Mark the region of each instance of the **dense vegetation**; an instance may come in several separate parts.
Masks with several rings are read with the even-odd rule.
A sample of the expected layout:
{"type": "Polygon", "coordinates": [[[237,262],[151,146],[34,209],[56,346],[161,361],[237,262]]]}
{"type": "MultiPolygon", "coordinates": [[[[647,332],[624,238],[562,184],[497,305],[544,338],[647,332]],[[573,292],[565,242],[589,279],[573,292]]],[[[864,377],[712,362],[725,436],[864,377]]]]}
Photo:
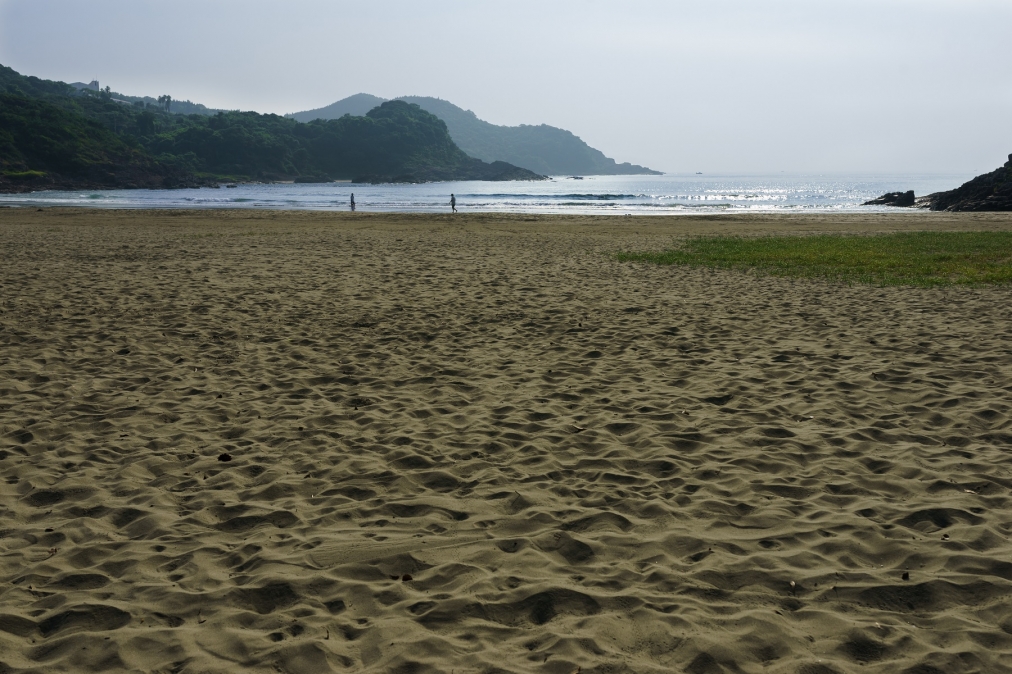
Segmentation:
{"type": "Polygon", "coordinates": [[[461,179],[496,180],[537,179],[541,176],[501,162],[488,164],[468,156],[453,143],[443,122],[418,107],[399,101],[386,103],[363,116],[304,124],[283,117],[250,112],[180,115],[141,100],[124,102],[108,91],[78,90],[67,84],[26,77],[0,65],[0,191],[63,187],[168,187],[200,184],[220,180],[267,180],[326,181],[334,179],[412,182],[461,179]]]}
{"type": "Polygon", "coordinates": [[[659,174],[659,172],[640,166],[627,163],[619,164],[596,149],[591,147],[570,131],[547,125],[522,125],[514,127],[495,125],[480,119],[472,112],[437,98],[408,96],[401,99],[418,105],[446,122],[451,135],[458,146],[470,155],[489,161],[496,159],[508,162],[545,175],[592,175],[659,174]]]}
{"type": "Polygon", "coordinates": [[[173,116],[115,102],[105,92],[83,93],[64,83],[22,76],[11,69],[0,65],[0,191],[20,191],[49,188],[171,187],[197,183],[195,177],[171,157],[156,159],[137,141],[140,134],[154,132],[157,119],[170,120],[173,116]]]}
{"type": "MultiPolygon", "coordinates": [[[[498,126],[480,119],[472,112],[437,98],[408,96],[397,99],[417,105],[445,122],[453,142],[469,155],[487,161],[501,160],[544,175],[574,175],[654,174],[659,173],[643,167],[626,163],[618,164],[568,131],[547,125],[498,126]]],[[[367,94],[357,94],[320,109],[296,113],[290,117],[306,123],[316,119],[336,119],[346,114],[359,114],[363,107],[377,105],[384,100],[367,94]]]]}
{"type": "Polygon", "coordinates": [[[101,124],[77,113],[40,100],[3,93],[0,97],[0,184],[5,184],[12,190],[64,187],[149,187],[172,186],[185,182],[188,177],[173,165],[160,163],[101,124]]]}
{"type": "Polygon", "coordinates": [[[539,176],[505,164],[487,164],[469,157],[454,144],[442,122],[417,106],[392,100],[360,117],[345,116],[339,119],[302,124],[284,117],[245,112],[218,113],[212,116],[190,116],[186,124],[142,140],[156,154],[188,162],[195,172],[276,180],[292,176],[304,180],[350,179],[359,182],[373,181],[408,182],[463,179],[533,179],[539,176]]]}
{"type": "Polygon", "coordinates": [[[620,253],[619,260],[750,270],[777,276],[819,278],[883,285],[939,286],[1007,283],[1012,282],[1012,232],[917,232],[864,237],[824,235],[745,238],[737,237],[707,237],[691,239],[673,250],[651,253],[620,253]]]}

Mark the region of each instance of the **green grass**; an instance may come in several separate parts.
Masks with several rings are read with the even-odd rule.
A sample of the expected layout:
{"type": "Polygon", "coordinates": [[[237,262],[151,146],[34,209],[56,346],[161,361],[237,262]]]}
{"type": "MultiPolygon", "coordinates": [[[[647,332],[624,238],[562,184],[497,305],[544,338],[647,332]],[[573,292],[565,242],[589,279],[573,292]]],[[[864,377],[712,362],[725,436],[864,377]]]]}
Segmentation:
{"type": "Polygon", "coordinates": [[[616,255],[620,261],[646,262],[756,271],[776,276],[831,279],[845,282],[884,285],[932,286],[998,284],[1012,282],[1012,232],[916,232],[871,236],[816,235],[812,236],[771,236],[752,238],[720,236],[689,239],[672,249],[660,252],[623,252],[616,255]]]}
{"type": "Polygon", "coordinates": [[[47,175],[44,171],[30,170],[26,170],[24,171],[7,171],[3,173],[3,176],[9,179],[16,180],[30,180],[43,178],[47,175]]]}

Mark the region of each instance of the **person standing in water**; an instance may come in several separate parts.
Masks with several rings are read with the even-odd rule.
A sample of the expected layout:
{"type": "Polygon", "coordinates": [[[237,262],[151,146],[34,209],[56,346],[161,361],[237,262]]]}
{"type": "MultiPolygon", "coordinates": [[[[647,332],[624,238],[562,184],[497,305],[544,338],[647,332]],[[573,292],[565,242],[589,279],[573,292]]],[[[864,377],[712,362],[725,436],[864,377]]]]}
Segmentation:
{"type": "Polygon", "coordinates": [[[350,204],[350,209],[353,213],[356,209],[356,205],[355,200],[354,193],[351,193],[350,204]]]}
{"type": "Polygon", "coordinates": [[[453,213],[457,213],[456,204],[456,200],[454,194],[451,193],[450,206],[451,204],[452,211],[453,213]]]}

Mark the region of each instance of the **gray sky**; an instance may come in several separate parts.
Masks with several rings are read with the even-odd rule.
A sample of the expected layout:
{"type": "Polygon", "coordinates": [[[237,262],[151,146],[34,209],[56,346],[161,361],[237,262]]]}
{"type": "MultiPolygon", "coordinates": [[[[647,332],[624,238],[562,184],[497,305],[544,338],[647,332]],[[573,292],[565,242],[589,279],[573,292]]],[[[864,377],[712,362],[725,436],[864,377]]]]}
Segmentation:
{"type": "Polygon", "coordinates": [[[22,73],[71,82],[93,79],[129,95],[170,95],[216,107],[283,113],[319,107],[360,91],[382,96],[427,95],[444,98],[497,124],[546,123],[569,129],[613,158],[675,172],[918,172],[974,175],[1000,166],[1012,150],[1012,0],[711,0],[692,2],[665,0],[512,0],[494,3],[477,0],[264,1],[258,0],[0,0],[0,62],[22,73]]]}

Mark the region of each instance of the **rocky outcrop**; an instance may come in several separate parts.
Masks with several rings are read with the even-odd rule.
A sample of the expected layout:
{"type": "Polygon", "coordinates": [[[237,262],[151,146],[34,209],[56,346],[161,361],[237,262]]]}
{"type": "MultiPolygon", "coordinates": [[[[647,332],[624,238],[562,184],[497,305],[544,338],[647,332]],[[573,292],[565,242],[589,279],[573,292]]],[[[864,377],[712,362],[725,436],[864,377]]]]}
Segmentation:
{"type": "Polygon", "coordinates": [[[917,200],[917,205],[935,211],[1012,211],[1012,153],[1002,168],[977,177],[953,190],[935,193],[917,200]]]}
{"type": "Polygon", "coordinates": [[[913,207],[927,209],[934,211],[967,212],[978,211],[1012,211],[1012,153],[1008,160],[1001,168],[973,179],[953,190],[939,192],[916,198],[913,191],[887,193],[878,198],[865,202],[861,205],[882,205],[900,207],[913,207]]]}
{"type": "Polygon", "coordinates": [[[913,190],[903,192],[895,192],[887,193],[875,199],[863,203],[862,205],[881,205],[897,207],[911,207],[915,205],[915,195],[913,190]]]}

